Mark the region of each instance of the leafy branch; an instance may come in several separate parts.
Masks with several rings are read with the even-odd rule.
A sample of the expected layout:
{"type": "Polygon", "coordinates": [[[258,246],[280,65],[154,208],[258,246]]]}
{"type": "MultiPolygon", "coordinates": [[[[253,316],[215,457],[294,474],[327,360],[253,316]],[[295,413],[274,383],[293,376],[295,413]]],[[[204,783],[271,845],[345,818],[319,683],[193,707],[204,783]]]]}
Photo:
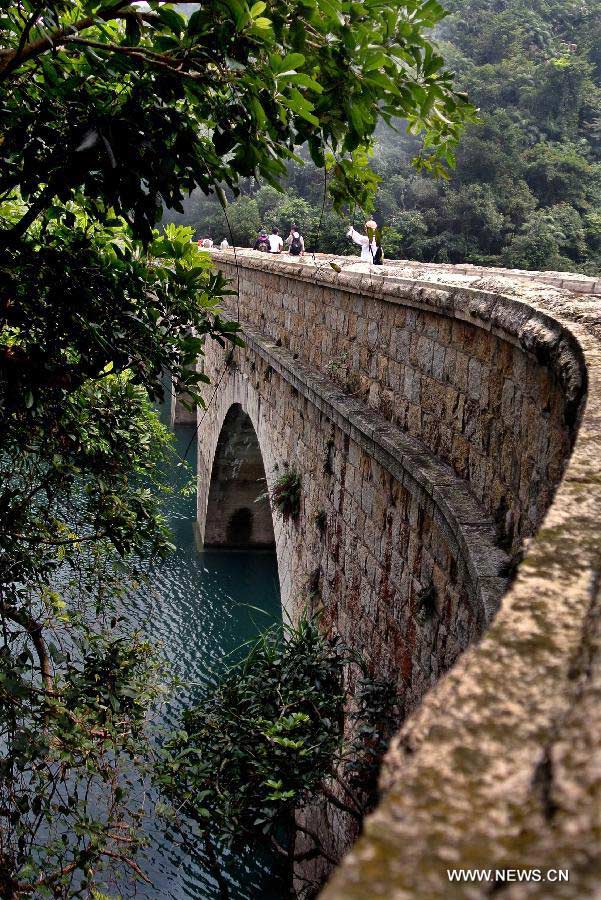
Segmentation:
{"type": "Polygon", "coordinates": [[[323,636],[317,619],[302,618],[297,625],[266,631],[244,659],[227,671],[197,706],[186,711],[179,732],[167,743],[159,785],[168,798],[213,841],[235,849],[263,842],[287,861],[290,880],[296,864],[320,857],[333,865],[337,863],[306,815],[317,800],[326,801],[359,823],[374,801],[372,766],[377,766],[397,717],[396,696],[392,685],[384,687],[370,678],[364,661],[337,640],[323,636]],[[358,667],[361,677],[356,699],[345,694],[344,674],[348,667],[358,667]],[[299,849],[296,841],[301,834],[310,839],[309,849],[299,849]],[[345,737],[345,720],[351,708],[352,735],[345,737]],[[373,728],[382,736],[374,741],[373,728]]]}

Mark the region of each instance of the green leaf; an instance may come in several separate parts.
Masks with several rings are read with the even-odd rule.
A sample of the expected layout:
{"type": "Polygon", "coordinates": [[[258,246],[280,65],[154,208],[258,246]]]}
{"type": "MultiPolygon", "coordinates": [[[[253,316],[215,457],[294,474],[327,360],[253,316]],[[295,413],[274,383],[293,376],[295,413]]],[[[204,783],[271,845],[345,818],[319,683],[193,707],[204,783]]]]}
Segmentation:
{"type": "Polygon", "coordinates": [[[301,53],[288,53],[282,60],[278,71],[290,71],[299,69],[305,62],[305,55],[301,53]]]}
{"type": "Polygon", "coordinates": [[[259,17],[254,20],[253,24],[255,28],[262,30],[266,30],[270,29],[272,25],[272,21],[268,18],[264,17],[259,17]]]}
{"type": "Polygon", "coordinates": [[[166,6],[159,6],[157,10],[158,16],[162,21],[173,33],[179,37],[186,27],[186,21],[184,17],[175,10],[166,6]]]}
{"type": "Polygon", "coordinates": [[[284,72],[277,77],[283,81],[291,83],[313,90],[318,93],[323,93],[323,87],[314,79],[304,73],[284,72]]]}

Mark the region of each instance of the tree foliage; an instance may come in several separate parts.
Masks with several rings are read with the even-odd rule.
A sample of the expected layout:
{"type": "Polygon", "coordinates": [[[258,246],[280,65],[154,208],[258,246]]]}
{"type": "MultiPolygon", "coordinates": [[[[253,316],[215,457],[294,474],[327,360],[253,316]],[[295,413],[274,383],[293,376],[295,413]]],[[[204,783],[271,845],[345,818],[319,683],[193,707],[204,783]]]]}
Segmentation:
{"type": "Polygon", "coordinates": [[[2,811],[0,845],[2,897],[84,895],[98,862],[116,860],[137,873],[133,856],[139,844],[137,804],[129,805],[120,773],[125,762],[147,751],[140,732],[158,686],[159,671],[146,641],[120,618],[124,574],[120,556],[131,550],[165,552],[171,544],[150,487],[169,445],[143,390],[125,373],[87,383],[67,395],[49,434],[42,416],[29,418],[27,440],[19,449],[11,445],[16,436],[10,421],[0,455],[2,520],[0,614],[4,640],[0,656],[0,807],[2,811]]]}
{"type": "Polygon", "coordinates": [[[160,785],[184,816],[194,820],[207,842],[216,842],[234,849],[263,844],[273,848],[289,863],[289,890],[292,886],[293,863],[329,854],[302,814],[316,800],[325,798],[337,808],[360,821],[375,799],[375,776],[384,748],[397,719],[396,694],[391,684],[370,678],[365,661],[337,640],[324,638],[317,619],[302,617],[297,625],[265,632],[244,659],[227,671],[199,703],[184,714],[183,729],[175,735],[166,749],[160,785]],[[347,684],[351,670],[358,683],[354,708],[349,713],[347,684]],[[295,841],[302,835],[309,848],[299,852],[295,841]]]}
{"type": "MultiPolygon", "coordinates": [[[[415,138],[399,122],[399,134],[378,127],[371,165],[381,179],[374,202],[375,218],[383,224],[386,257],[453,263],[467,261],[479,264],[598,272],[601,266],[599,220],[601,212],[601,32],[601,3],[597,0],[584,3],[561,0],[510,0],[492,4],[487,0],[447,0],[451,14],[436,30],[439,49],[479,110],[479,122],[469,125],[457,150],[457,163],[448,180],[433,181],[411,171],[410,161],[416,150],[415,138]]],[[[324,180],[322,171],[289,162],[286,201],[309,203],[305,240],[308,248],[338,253],[353,253],[353,247],[344,237],[346,229],[326,202],[324,216],[324,180]]],[[[195,195],[186,206],[184,221],[222,237],[228,232],[220,209],[195,195]]],[[[280,202],[263,211],[259,202],[259,224],[286,226],[280,202]]],[[[249,180],[245,187],[247,196],[259,198],[264,188],[249,180]]],[[[348,217],[359,216],[351,204],[348,217]]],[[[229,209],[235,217],[236,200],[229,209]]]]}
{"type": "Polygon", "coordinates": [[[437,170],[448,155],[469,110],[464,98],[455,93],[442,59],[423,38],[423,30],[442,18],[442,9],[435,0],[359,4],[337,0],[307,0],[300,12],[295,2],[248,5],[242,0],[202,5],[187,19],[165,3],[151,2],[147,13],[124,2],[90,2],[44,4],[3,2],[6,44],[0,52],[0,82],[6,85],[0,116],[2,173],[0,191],[18,190],[29,205],[26,215],[10,230],[15,237],[56,197],[64,203],[76,197],[97,215],[120,214],[147,240],[163,204],[177,210],[186,191],[199,187],[207,193],[218,184],[234,188],[240,176],[257,176],[277,185],[298,145],[307,144],[314,162],[323,166],[328,151],[332,156],[334,198],[341,203],[351,191],[366,203],[365,172],[353,163],[352,154],[368,142],[380,117],[406,116],[415,132],[427,131],[418,166],[437,170]]]}
{"type": "Polygon", "coordinates": [[[601,121],[601,70],[598,52],[601,5],[598,0],[580,3],[557,0],[514,0],[492,5],[483,0],[448,1],[451,14],[438,31],[441,50],[479,110],[480,123],[469,126],[458,150],[456,168],[447,183],[429,184],[398,167],[399,153],[405,162],[412,151],[406,141],[397,147],[381,132],[375,168],[384,179],[376,203],[382,219],[404,235],[402,256],[430,261],[471,262],[488,265],[597,272],[601,264],[595,221],[601,205],[601,165],[599,125],[601,121]],[[420,214],[420,231],[405,226],[407,213],[420,214]]]}

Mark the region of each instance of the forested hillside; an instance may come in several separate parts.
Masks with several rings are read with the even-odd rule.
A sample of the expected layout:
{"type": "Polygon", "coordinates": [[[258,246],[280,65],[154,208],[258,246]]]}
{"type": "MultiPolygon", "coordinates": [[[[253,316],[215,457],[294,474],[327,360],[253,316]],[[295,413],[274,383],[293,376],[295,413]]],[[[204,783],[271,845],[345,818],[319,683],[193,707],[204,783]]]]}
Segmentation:
{"type": "MultiPolygon", "coordinates": [[[[448,67],[457,73],[458,83],[480,110],[480,123],[468,127],[459,149],[456,168],[448,182],[416,173],[409,164],[417,145],[400,123],[398,132],[380,126],[371,165],[382,178],[376,199],[375,216],[384,227],[386,256],[438,262],[468,261],[488,265],[573,270],[594,274],[601,268],[601,0],[445,0],[450,13],[437,36],[448,67]]],[[[345,235],[346,225],[324,203],[324,175],[308,165],[291,164],[285,194],[247,180],[243,195],[228,206],[229,227],[237,244],[250,244],[261,225],[287,228],[293,220],[300,224],[311,248],[329,251],[354,252],[345,235]]],[[[231,239],[223,213],[214,200],[193,196],[187,205],[184,220],[195,225],[199,235],[231,239]]],[[[362,213],[349,211],[349,217],[361,222],[362,213]]]]}

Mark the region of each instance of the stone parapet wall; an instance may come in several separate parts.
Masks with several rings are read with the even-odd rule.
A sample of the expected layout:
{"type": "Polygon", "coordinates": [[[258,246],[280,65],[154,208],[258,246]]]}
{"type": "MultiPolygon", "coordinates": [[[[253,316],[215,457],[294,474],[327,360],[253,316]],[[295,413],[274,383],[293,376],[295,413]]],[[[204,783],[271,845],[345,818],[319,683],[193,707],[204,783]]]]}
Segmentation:
{"type": "MultiPolygon", "coordinates": [[[[546,271],[528,271],[497,267],[487,267],[464,263],[463,264],[431,263],[408,260],[385,260],[387,270],[414,276],[420,280],[426,274],[446,280],[450,277],[465,276],[465,280],[503,277],[515,282],[544,285],[567,290],[574,294],[595,297],[601,296],[601,276],[587,276],[579,273],[546,271]]],[[[314,254],[310,257],[322,261],[328,261],[333,259],[343,267],[356,262],[357,257],[341,256],[334,256],[327,254],[314,254]]]]}
{"type": "MultiPolygon", "coordinates": [[[[366,266],[337,272],[324,263],[316,266],[238,252],[234,261],[231,254],[216,255],[220,265],[238,289],[242,319],[298,356],[314,370],[327,374],[352,395],[418,441],[468,483],[473,494],[495,522],[504,545],[514,554],[524,538],[534,533],[549,504],[571,446],[586,385],[581,352],[569,333],[540,307],[541,288],[488,279],[485,284],[433,284],[398,277],[395,271],[366,266]]],[[[544,295],[559,293],[545,287],[544,295]]]]}

